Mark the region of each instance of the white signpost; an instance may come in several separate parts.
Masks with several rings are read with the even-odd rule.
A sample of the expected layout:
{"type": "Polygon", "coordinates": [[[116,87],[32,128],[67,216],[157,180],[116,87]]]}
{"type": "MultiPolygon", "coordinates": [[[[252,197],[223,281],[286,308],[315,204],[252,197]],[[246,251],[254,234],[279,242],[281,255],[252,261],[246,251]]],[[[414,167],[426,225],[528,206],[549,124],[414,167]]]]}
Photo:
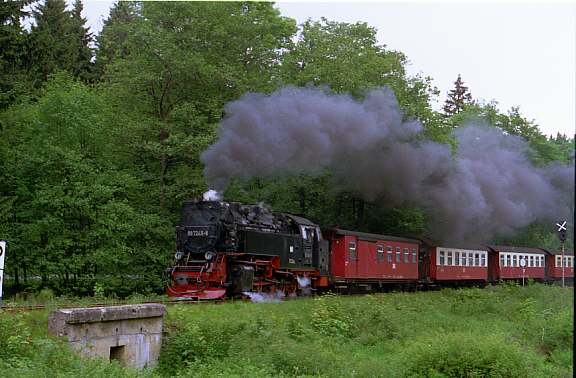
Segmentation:
{"type": "Polygon", "coordinates": [[[519,261],[520,265],[522,268],[522,286],[524,286],[525,274],[526,260],[524,256],[522,256],[519,261]]]}
{"type": "Polygon", "coordinates": [[[6,242],[2,240],[1,242],[0,240],[0,308],[2,305],[2,295],[3,281],[4,265],[4,261],[6,249],[6,242]]]}

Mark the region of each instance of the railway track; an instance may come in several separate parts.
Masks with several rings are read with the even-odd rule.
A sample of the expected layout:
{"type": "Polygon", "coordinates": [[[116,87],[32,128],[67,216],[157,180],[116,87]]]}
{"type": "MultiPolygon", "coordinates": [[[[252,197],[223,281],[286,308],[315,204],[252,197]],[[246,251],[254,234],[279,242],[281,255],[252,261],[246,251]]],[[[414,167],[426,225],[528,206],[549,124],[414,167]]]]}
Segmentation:
{"type": "Polygon", "coordinates": [[[16,312],[23,311],[30,311],[52,309],[83,308],[108,307],[126,305],[149,304],[162,304],[166,305],[187,304],[193,305],[210,304],[219,304],[249,301],[251,300],[237,299],[227,299],[223,300],[213,300],[207,301],[189,300],[178,300],[156,301],[149,301],[134,303],[129,302],[97,303],[93,303],[85,305],[64,304],[28,305],[4,305],[0,307],[0,311],[16,312]]]}
{"type": "Polygon", "coordinates": [[[133,302],[125,302],[121,301],[117,302],[109,302],[93,303],[84,305],[78,304],[60,304],[54,303],[42,305],[4,305],[0,307],[0,311],[16,312],[21,311],[30,311],[52,309],[83,308],[104,307],[108,307],[126,305],[149,304],[179,305],[191,305],[223,304],[239,302],[251,302],[256,303],[263,302],[268,303],[292,300],[305,299],[313,297],[315,296],[306,296],[291,297],[293,296],[278,297],[272,297],[261,300],[255,300],[248,297],[242,298],[233,298],[210,300],[185,299],[158,301],[147,301],[135,303],[133,302]]]}

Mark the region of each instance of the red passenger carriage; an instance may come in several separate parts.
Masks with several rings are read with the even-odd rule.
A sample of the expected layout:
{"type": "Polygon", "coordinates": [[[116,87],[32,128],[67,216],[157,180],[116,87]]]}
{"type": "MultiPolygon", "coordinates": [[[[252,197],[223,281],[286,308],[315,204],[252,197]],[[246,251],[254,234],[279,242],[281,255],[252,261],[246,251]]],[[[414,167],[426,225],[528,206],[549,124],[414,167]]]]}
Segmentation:
{"type": "Polygon", "coordinates": [[[332,278],[336,287],[348,287],[352,284],[362,286],[369,290],[373,285],[382,286],[389,284],[408,283],[416,284],[418,278],[419,240],[383,235],[350,231],[339,229],[322,230],[324,235],[330,242],[331,248],[332,278]]]}
{"type": "MultiPolygon", "coordinates": [[[[548,251],[546,258],[546,264],[548,268],[547,273],[549,279],[554,280],[562,280],[562,252],[558,251],[548,251]]],[[[574,272],[574,253],[570,251],[564,253],[564,277],[566,281],[573,282],[574,272]]]]}
{"type": "Polygon", "coordinates": [[[443,282],[456,284],[465,283],[474,283],[485,284],[488,278],[488,253],[487,248],[478,246],[462,248],[434,245],[427,242],[427,252],[424,267],[427,281],[443,282]]]}
{"type": "Polygon", "coordinates": [[[546,277],[545,262],[545,257],[548,251],[538,248],[519,247],[507,246],[489,246],[489,281],[494,282],[500,280],[518,280],[531,278],[540,281],[544,281],[546,277]]]}

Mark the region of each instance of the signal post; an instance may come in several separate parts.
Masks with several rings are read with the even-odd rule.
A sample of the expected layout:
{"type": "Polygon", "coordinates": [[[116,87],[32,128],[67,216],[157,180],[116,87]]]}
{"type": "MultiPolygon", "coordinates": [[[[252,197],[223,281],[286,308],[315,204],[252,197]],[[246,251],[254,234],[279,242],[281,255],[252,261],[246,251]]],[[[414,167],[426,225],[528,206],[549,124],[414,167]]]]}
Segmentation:
{"type": "Polygon", "coordinates": [[[6,248],[6,241],[2,240],[0,240],[0,309],[2,306],[2,299],[3,293],[2,295],[3,283],[4,263],[5,254],[6,248]]]}
{"type": "Polygon", "coordinates": [[[566,221],[561,222],[563,223],[557,223],[558,228],[559,238],[561,242],[561,268],[562,286],[564,289],[565,285],[565,252],[565,248],[564,244],[566,239],[566,232],[567,230],[566,225],[566,221]]]}

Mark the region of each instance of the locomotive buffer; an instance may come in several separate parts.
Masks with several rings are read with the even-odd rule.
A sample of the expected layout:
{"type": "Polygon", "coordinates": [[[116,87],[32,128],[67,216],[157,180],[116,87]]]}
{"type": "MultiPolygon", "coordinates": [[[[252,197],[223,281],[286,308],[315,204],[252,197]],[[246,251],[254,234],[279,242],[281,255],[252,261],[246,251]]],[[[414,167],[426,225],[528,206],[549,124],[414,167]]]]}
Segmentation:
{"type": "Polygon", "coordinates": [[[566,225],[567,221],[563,221],[560,225],[560,223],[555,223],[558,228],[559,238],[561,242],[561,251],[562,255],[561,262],[562,284],[563,289],[565,286],[565,269],[564,271],[565,264],[564,257],[565,249],[564,245],[566,238],[566,234],[567,230],[566,225]]]}

